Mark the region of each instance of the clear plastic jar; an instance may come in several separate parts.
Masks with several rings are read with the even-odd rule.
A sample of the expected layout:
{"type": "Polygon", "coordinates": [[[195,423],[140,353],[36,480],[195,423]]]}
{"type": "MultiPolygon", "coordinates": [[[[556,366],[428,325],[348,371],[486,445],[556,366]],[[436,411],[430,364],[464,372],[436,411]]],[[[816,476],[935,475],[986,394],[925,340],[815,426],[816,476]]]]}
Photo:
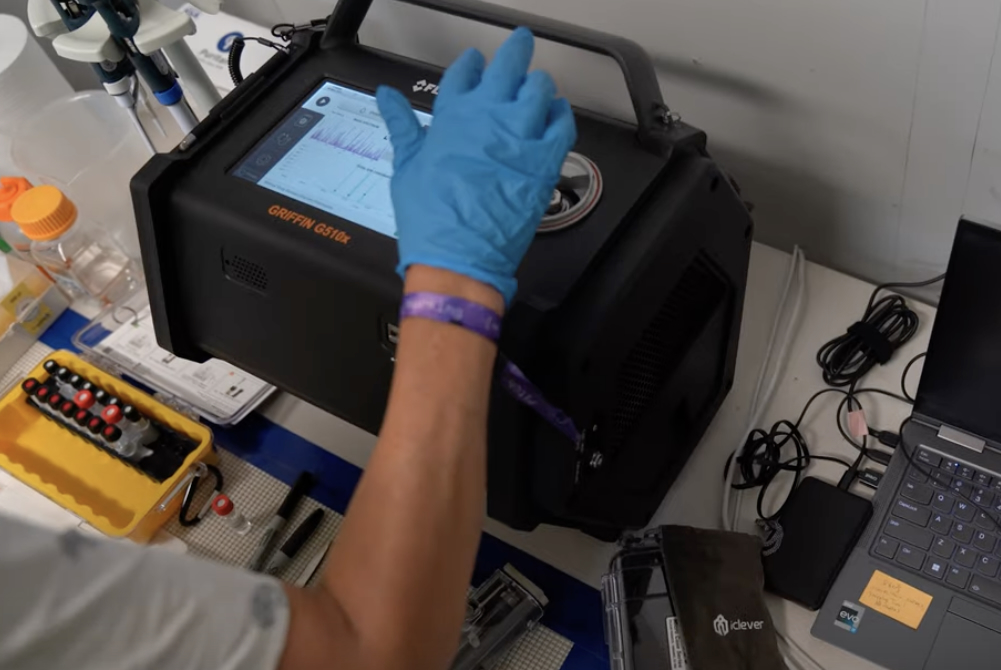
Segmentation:
{"type": "Polygon", "coordinates": [[[0,236],[12,250],[12,254],[24,261],[34,264],[30,249],[31,240],[25,236],[18,225],[14,223],[11,214],[12,206],[20,196],[33,187],[26,179],[19,177],[0,177],[0,236]]]}
{"type": "Polygon", "coordinates": [[[74,298],[91,297],[106,303],[114,303],[129,293],[139,285],[141,278],[136,265],[108,235],[95,224],[79,219],[75,205],[55,186],[44,185],[28,190],[14,203],[11,214],[23,233],[31,240],[31,252],[35,262],[48,271],[60,286],[74,298]]]}

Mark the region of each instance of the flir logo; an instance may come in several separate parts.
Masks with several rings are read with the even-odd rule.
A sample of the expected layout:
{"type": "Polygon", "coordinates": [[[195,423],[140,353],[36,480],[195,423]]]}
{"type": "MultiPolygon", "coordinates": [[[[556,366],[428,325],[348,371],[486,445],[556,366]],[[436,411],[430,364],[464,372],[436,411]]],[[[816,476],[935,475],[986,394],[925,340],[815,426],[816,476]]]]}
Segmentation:
{"type": "Polygon", "coordinates": [[[418,81],[411,87],[414,92],[426,92],[432,95],[438,95],[439,89],[439,85],[422,79],[418,81]]]}
{"type": "Polygon", "coordinates": [[[848,601],[844,601],[838,612],[837,618],[834,624],[852,633],[856,633],[861,620],[866,610],[864,607],[848,601]]]}
{"type": "Polygon", "coordinates": [[[713,630],[720,636],[727,636],[730,632],[745,631],[759,631],[763,629],[764,621],[748,621],[737,619],[729,621],[720,613],[713,621],[713,630]]]}

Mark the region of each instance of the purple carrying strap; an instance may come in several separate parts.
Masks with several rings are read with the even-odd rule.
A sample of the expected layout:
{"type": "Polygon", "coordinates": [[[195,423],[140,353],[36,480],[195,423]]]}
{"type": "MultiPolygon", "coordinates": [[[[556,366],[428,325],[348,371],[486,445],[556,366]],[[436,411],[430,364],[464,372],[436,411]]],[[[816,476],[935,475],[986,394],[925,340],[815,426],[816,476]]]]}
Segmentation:
{"type": "MultiPolygon", "coordinates": [[[[400,322],[409,317],[425,318],[436,321],[454,324],[476,333],[496,343],[500,340],[501,316],[483,305],[457,297],[427,292],[415,292],[404,296],[400,312],[400,322]]],[[[512,397],[531,409],[563,434],[577,446],[582,436],[570,417],[547,400],[542,393],[513,362],[500,353],[501,368],[499,374],[499,383],[512,397]]]]}

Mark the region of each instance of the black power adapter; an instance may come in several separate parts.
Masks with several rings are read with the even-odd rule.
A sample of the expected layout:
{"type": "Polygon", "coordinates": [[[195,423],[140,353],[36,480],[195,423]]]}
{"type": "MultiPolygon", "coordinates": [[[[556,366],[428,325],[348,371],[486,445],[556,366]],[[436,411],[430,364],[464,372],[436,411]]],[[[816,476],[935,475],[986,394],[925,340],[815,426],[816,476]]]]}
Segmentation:
{"type": "Polygon", "coordinates": [[[816,478],[808,477],[795,489],[777,521],[778,525],[773,541],[775,547],[763,559],[765,587],[769,592],[802,605],[812,610],[819,609],[848,557],[872,516],[872,506],[869,501],[816,478]]]}

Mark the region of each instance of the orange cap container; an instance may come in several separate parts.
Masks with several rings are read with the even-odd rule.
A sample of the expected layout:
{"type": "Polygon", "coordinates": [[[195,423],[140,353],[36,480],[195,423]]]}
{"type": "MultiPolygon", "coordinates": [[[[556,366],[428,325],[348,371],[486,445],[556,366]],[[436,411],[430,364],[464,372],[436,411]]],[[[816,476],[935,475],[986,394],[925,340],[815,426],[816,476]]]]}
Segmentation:
{"type": "Polygon", "coordinates": [[[11,209],[12,220],[18,225],[25,236],[32,240],[43,241],[55,239],[70,229],[77,219],[77,208],[56,186],[44,185],[28,190],[15,201],[11,209]]]}
{"type": "Polygon", "coordinates": [[[23,194],[32,188],[31,183],[26,179],[22,177],[0,177],[0,222],[5,222],[13,220],[11,213],[12,206],[23,194]]]}

